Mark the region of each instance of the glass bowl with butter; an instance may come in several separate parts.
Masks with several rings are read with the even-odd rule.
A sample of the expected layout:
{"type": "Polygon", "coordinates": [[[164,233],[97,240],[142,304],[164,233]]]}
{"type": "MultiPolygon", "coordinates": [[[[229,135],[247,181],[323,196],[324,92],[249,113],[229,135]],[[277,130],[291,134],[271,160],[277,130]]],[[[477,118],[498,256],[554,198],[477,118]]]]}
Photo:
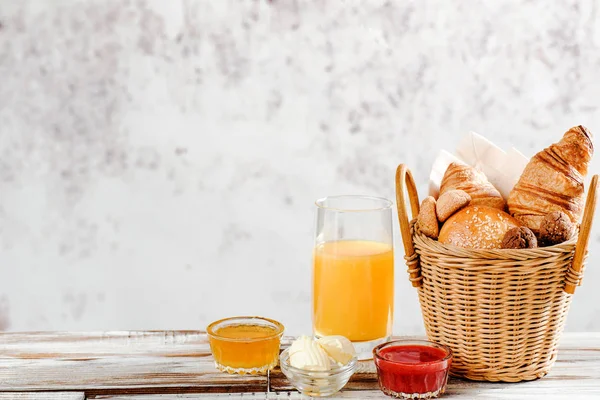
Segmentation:
{"type": "Polygon", "coordinates": [[[344,387],[357,369],[357,357],[352,343],[346,338],[342,336],[327,336],[316,339],[306,336],[301,336],[287,349],[280,354],[280,368],[284,374],[295,388],[304,395],[316,397],[326,397],[334,394],[344,387]]]}

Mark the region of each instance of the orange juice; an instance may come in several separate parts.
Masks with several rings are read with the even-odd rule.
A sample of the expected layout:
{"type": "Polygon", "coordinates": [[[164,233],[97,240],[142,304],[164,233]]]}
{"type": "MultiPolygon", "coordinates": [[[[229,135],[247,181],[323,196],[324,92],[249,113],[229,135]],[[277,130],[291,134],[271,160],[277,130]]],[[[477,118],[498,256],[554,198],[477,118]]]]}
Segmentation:
{"type": "Polygon", "coordinates": [[[283,332],[282,326],[253,323],[250,317],[243,320],[239,318],[229,322],[219,322],[211,325],[208,329],[210,346],[217,368],[223,371],[231,373],[251,374],[262,373],[277,366],[280,346],[280,339],[283,332]]]}
{"type": "Polygon", "coordinates": [[[378,242],[361,240],[344,240],[321,243],[314,250],[313,290],[313,325],[317,336],[342,335],[355,342],[376,340],[388,337],[391,333],[393,309],[393,268],[394,262],[392,245],[378,242]]]}

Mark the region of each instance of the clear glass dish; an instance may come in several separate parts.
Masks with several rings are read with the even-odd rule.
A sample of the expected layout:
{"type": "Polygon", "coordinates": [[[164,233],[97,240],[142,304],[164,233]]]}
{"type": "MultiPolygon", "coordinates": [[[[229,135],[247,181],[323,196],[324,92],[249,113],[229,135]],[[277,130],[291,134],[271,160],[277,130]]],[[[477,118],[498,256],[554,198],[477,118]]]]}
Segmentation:
{"type": "Polygon", "coordinates": [[[290,365],[289,354],[289,349],[285,349],[280,356],[280,368],[284,374],[295,388],[304,395],[316,397],[325,397],[335,394],[343,388],[357,369],[357,358],[355,357],[346,365],[326,371],[313,371],[296,368],[290,365]]]}
{"type": "Polygon", "coordinates": [[[284,331],[284,326],[277,321],[261,317],[251,316],[243,316],[223,319],[212,323],[206,328],[212,353],[215,360],[215,367],[222,371],[235,374],[264,374],[269,370],[277,366],[280,347],[280,340],[284,331]]]}
{"type": "Polygon", "coordinates": [[[395,340],[378,346],[373,350],[374,360],[377,371],[380,388],[386,394],[393,397],[405,399],[428,399],[437,397],[445,392],[449,371],[452,361],[452,352],[450,348],[444,345],[424,340],[395,340]]]}

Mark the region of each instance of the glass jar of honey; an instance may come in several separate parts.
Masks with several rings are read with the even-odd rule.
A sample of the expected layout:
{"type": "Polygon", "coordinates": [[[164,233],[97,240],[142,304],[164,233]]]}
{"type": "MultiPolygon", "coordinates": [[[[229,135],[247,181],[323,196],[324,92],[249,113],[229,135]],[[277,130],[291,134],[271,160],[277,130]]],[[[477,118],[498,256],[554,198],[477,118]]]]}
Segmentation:
{"type": "Polygon", "coordinates": [[[279,356],[280,342],[285,327],[277,321],[261,317],[252,317],[244,316],[224,319],[212,323],[206,328],[212,353],[215,360],[215,365],[219,370],[230,373],[243,374],[263,374],[277,365],[279,356]]]}

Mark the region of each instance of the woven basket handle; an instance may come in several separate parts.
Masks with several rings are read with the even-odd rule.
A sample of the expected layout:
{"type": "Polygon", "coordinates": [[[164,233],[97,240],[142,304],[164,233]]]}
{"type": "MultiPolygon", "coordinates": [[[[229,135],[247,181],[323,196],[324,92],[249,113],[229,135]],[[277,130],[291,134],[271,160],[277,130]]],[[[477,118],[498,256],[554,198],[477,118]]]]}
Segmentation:
{"type": "Polygon", "coordinates": [[[395,178],[396,186],[396,197],[399,222],[405,253],[405,259],[408,267],[409,279],[412,283],[412,287],[421,287],[422,281],[418,257],[414,249],[410,227],[409,218],[405,196],[405,191],[408,192],[412,214],[412,219],[416,218],[419,212],[419,199],[414,180],[410,171],[405,164],[400,164],[397,169],[395,178]]]}
{"type": "Polygon", "coordinates": [[[594,175],[592,178],[589,189],[584,212],[580,228],[579,235],[572,263],[566,274],[564,291],[569,294],[573,294],[577,285],[581,282],[582,276],[581,272],[587,251],[594,214],[596,206],[597,192],[598,175],[594,175]]]}

